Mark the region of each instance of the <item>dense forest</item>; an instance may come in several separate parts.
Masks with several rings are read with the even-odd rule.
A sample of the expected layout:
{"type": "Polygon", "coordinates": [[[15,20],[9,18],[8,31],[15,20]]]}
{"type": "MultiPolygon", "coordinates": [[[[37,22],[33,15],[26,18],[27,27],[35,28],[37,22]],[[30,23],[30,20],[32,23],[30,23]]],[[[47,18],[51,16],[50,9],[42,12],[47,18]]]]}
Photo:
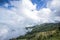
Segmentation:
{"type": "Polygon", "coordinates": [[[12,40],[60,40],[60,23],[43,23],[45,24],[36,25],[32,27],[28,27],[25,29],[29,30],[27,29],[32,29],[32,31],[30,32],[26,32],[28,33],[23,36],[18,36],[20,37],[9,39],[12,40]]]}

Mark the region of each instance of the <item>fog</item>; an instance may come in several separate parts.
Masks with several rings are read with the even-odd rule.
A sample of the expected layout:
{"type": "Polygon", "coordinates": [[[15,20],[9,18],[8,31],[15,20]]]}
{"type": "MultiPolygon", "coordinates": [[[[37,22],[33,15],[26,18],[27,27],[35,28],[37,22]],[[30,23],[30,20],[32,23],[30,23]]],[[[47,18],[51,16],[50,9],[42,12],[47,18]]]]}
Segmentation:
{"type": "MultiPolygon", "coordinates": [[[[29,27],[32,26],[43,23],[51,23],[60,22],[60,9],[59,6],[60,8],[59,2],[60,4],[60,0],[56,0],[48,1],[46,5],[47,8],[42,8],[38,11],[37,9],[36,11],[37,6],[36,8],[37,4],[32,5],[34,4],[30,1],[32,0],[16,0],[18,1],[15,0],[11,1],[13,0],[8,0],[7,2],[3,0],[4,1],[0,1],[1,2],[0,5],[0,40],[8,40],[12,38],[18,37],[19,36],[27,34],[25,33],[29,31],[25,29],[25,27],[29,27]],[[57,6],[57,4],[58,4],[58,5],[57,6]]],[[[43,6],[42,4],[41,8],[43,6]]]]}

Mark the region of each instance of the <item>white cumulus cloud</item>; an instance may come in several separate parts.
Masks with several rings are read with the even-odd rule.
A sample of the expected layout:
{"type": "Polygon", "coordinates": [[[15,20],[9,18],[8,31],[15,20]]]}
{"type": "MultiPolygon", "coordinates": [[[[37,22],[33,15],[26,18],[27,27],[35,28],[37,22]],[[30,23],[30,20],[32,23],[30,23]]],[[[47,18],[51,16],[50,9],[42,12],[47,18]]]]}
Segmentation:
{"type": "MultiPolygon", "coordinates": [[[[47,4],[47,8],[43,8],[38,11],[36,9],[36,5],[37,7],[36,3],[34,6],[31,1],[32,0],[22,0],[18,1],[10,1],[11,5],[13,6],[15,6],[10,9],[5,8],[1,7],[0,10],[0,40],[7,40],[11,38],[15,37],[26,34],[27,30],[26,31],[25,27],[32,25],[30,26],[35,25],[39,23],[49,23],[53,22],[58,21],[60,20],[59,17],[60,19],[60,14],[58,13],[60,13],[59,9],[60,11],[59,5],[60,7],[59,3],[60,1],[58,0],[53,0],[48,2],[47,4]],[[54,10],[53,11],[53,9],[54,9],[54,10]],[[58,16],[58,14],[59,14],[59,15],[58,16]],[[2,25],[4,26],[1,26],[2,25]]],[[[5,7],[8,7],[8,4],[4,4],[5,7]]]]}

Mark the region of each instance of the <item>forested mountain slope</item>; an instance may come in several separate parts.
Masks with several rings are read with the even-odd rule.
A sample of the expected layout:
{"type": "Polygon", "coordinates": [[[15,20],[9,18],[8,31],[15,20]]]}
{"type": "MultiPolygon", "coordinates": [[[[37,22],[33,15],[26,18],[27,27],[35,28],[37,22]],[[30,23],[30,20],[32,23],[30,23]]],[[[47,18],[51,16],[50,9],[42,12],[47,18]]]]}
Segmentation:
{"type": "Polygon", "coordinates": [[[60,40],[60,23],[43,23],[45,24],[37,25],[36,25],[32,27],[28,27],[26,28],[28,31],[29,28],[33,30],[31,32],[27,32],[27,34],[26,35],[15,38],[9,40],[60,40]]]}

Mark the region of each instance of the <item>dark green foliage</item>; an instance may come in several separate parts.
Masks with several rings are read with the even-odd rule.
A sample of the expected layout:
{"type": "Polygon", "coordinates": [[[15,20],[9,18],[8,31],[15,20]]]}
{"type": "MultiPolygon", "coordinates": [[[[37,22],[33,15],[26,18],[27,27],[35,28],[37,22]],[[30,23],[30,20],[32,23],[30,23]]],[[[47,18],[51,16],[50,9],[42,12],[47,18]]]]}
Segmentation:
{"type": "MultiPolygon", "coordinates": [[[[60,23],[44,23],[46,24],[36,25],[33,27],[28,27],[33,30],[31,32],[27,32],[27,34],[23,36],[19,36],[21,37],[10,39],[13,40],[60,40],[60,23]],[[41,35],[41,33],[42,33],[42,34],[41,35]],[[47,34],[44,34],[45,33],[47,34]]],[[[28,29],[28,28],[27,27],[27,29],[28,29]]]]}

